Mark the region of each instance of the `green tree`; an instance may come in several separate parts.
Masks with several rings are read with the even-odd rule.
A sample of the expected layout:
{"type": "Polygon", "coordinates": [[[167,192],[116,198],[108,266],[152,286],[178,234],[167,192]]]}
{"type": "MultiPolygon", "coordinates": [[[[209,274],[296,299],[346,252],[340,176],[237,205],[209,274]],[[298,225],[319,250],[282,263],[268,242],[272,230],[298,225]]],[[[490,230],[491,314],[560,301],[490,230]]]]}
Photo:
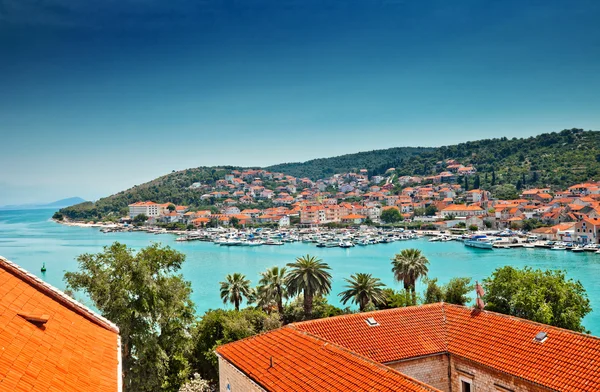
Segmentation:
{"type": "Polygon", "coordinates": [[[125,391],[177,391],[188,375],[188,355],[190,347],[189,337],[194,319],[194,305],[190,299],[191,289],[190,283],[183,280],[182,275],[175,275],[185,260],[184,255],[170,248],[154,244],[136,252],[122,244],[115,243],[96,254],[82,254],[77,259],[79,272],[65,272],[65,279],[68,289],[84,291],[102,315],[116,324],[120,329],[124,385],[125,391]]]}
{"type": "Polygon", "coordinates": [[[427,287],[424,294],[424,303],[428,304],[433,303],[444,301],[444,292],[442,288],[437,283],[437,278],[432,279],[426,279],[427,287]]]}
{"type": "Polygon", "coordinates": [[[240,222],[238,218],[234,216],[230,218],[230,224],[234,227],[236,228],[239,227],[239,222],[240,222]]]}
{"type": "Polygon", "coordinates": [[[405,290],[397,291],[390,288],[386,288],[381,291],[384,296],[384,302],[382,303],[375,304],[376,309],[380,310],[404,307],[408,306],[412,304],[412,296],[410,292],[405,290]]]}
{"type": "Polygon", "coordinates": [[[283,313],[283,300],[288,297],[286,286],[285,288],[287,268],[283,267],[274,266],[261,273],[261,277],[259,284],[266,294],[276,302],[278,311],[281,316],[283,313]]]}
{"type": "Polygon", "coordinates": [[[385,223],[394,223],[398,222],[402,220],[402,216],[397,208],[389,208],[384,210],[381,214],[380,219],[385,223]]]}
{"type": "Polygon", "coordinates": [[[215,352],[217,346],[252,336],[282,326],[276,314],[268,315],[260,310],[247,308],[239,311],[218,309],[207,311],[195,326],[192,333],[193,349],[190,360],[192,369],[214,383],[218,382],[218,359],[215,352]]]}
{"type": "Polygon", "coordinates": [[[447,285],[445,285],[443,289],[444,293],[444,300],[449,303],[460,305],[464,305],[472,299],[466,295],[473,289],[470,278],[452,278],[447,285]]]}
{"type": "Polygon", "coordinates": [[[167,210],[170,212],[172,212],[176,210],[176,206],[172,204],[170,204],[167,206],[167,210]]]}
{"type": "Polygon", "coordinates": [[[474,179],[474,182],[473,189],[479,189],[480,187],[480,176],[478,175],[476,175],[474,179]]]}
{"type": "Polygon", "coordinates": [[[286,284],[290,295],[303,294],[304,308],[304,313],[306,318],[312,317],[313,299],[314,295],[327,295],[331,290],[331,276],[329,272],[330,267],[319,259],[313,256],[307,254],[306,256],[298,257],[294,263],[288,263],[287,265],[290,269],[286,276],[286,284]]]}
{"type": "Polygon", "coordinates": [[[416,305],[416,300],[415,285],[417,280],[422,277],[427,277],[428,269],[429,260],[417,249],[404,249],[392,259],[392,271],[396,280],[403,283],[405,291],[410,291],[413,297],[413,305],[416,305]]]}
{"type": "Polygon", "coordinates": [[[144,224],[148,219],[148,217],[144,214],[138,214],[133,218],[133,222],[135,226],[140,226],[144,224]]]}
{"type": "Polygon", "coordinates": [[[484,280],[486,309],[584,333],[585,329],[581,323],[583,318],[592,311],[586,291],[580,282],[567,279],[564,271],[556,270],[548,270],[544,271],[527,267],[520,269],[507,266],[496,269],[491,276],[484,280]]]}
{"type": "Polygon", "coordinates": [[[433,204],[429,204],[425,209],[425,215],[428,216],[434,216],[437,212],[438,211],[436,206],[433,204]]]}
{"type": "Polygon", "coordinates": [[[371,274],[363,273],[358,273],[351,275],[350,279],[344,279],[349,284],[345,285],[348,289],[338,294],[342,297],[341,302],[345,305],[350,300],[354,303],[359,305],[360,312],[364,311],[366,306],[370,302],[375,305],[385,302],[385,296],[382,292],[382,287],[386,287],[378,278],[374,278],[371,274]]]}
{"type": "Polygon", "coordinates": [[[496,176],[495,171],[492,171],[492,175],[491,184],[492,187],[496,185],[496,176]]]}
{"type": "Polygon", "coordinates": [[[476,231],[478,230],[478,226],[473,224],[474,225],[470,225],[469,228],[470,231],[476,231]]]}
{"type": "Polygon", "coordinates": [[[52,219],[58,220],[59,221],[63,221],[64,217],[64,215],[58,211],[53,214],[52,219]]]}
{"type": "Polygon", "coordinates": [[[234,304],[235,309],[237,312],[244,298],[248,298],[251,294],[250,283],[242,273],[234,273],[233,275],[229,274],[226,277],[225,281],[220,282],[220,296],[224,304],[230,303],[234,304]]]}

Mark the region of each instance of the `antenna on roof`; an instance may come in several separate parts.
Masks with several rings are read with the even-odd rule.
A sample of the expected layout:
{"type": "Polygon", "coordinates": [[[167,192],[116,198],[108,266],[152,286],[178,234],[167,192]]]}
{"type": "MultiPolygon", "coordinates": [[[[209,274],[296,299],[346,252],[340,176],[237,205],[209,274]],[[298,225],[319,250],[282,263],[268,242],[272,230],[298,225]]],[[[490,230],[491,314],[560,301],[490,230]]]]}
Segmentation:
{"type": "Polygon", "coordinates": [[[274,359],[272,355],[270,358],[270,368],[273,368],[274,366],[274,359]]]}
{"type": "Polygon", "coordinates": [[[484,310],[485,304],[482,298],[484,296],[485,292],[482,286],[476,281],[475,289],[477,297],[476,302],[476,308],[480,310],[484,310]]]}

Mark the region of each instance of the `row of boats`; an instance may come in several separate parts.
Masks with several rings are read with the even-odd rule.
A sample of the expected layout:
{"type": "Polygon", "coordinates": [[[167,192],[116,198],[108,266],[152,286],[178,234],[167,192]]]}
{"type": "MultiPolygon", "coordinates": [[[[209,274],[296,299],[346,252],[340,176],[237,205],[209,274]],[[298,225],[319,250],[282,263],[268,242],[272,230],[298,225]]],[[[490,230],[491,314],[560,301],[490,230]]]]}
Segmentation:
{"type": "Polygon", "coordinates": [[[283,231],[277,230],[255,229],[253,230],[240,230],[223,232],[210,230],[203,230],[187,233],[177,238],[176,241],[208,241],[220,246],[246,246],[279,245],[296,242],[314,244],[318,247],[331,248],[335,247],[346,248],[357,246],[365,246],[420,238],[421,236],[414,232],[401,229],[387,230],[353,230],[349,229],[331,230],[289,230],[283,231]]]}
{"type": "Polygon", "coordinates": [[[546,248],[552,250],[568,250],[576,253],[581,252],[592,252],[600,254],[600,246],[596,244],[575,244],[571,242],[539,241],[529,238],[521,239],[514,237],[509,241],[505,238],[482,235],[439,235],[428,240],[431,242],[462,241],[465,246],[483,249],[503,248],[520,247],[528,249],[532,249],[537,247],[542,248],[546,248]]]}

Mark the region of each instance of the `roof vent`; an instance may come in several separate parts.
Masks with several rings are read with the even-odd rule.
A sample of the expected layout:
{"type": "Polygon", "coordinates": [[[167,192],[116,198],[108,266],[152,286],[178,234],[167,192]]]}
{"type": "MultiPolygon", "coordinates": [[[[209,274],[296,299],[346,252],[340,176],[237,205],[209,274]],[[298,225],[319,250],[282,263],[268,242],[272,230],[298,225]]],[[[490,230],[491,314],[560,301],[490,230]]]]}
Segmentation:
{"type": "Polygon", "coordinates": [[[365,320],[368,325],[371,326],[379,326],[379,323],[372,317],[369,318],[365,320]]]}
{"type": "Polygon", "coordinates": [[[42,327],[49,320],[50,316],[48,315],[40,315],[27,313],[23,312],[19,312],[18,315],[20,316],[29,322],[30,322],[38,327],[42,327]]]}
{"type": "Polygon", "coordinates": [[[546,341],[547,339],[547,333],[542,331],[537,333],[534,339],[535,342],[542,343],[546,341]]]}

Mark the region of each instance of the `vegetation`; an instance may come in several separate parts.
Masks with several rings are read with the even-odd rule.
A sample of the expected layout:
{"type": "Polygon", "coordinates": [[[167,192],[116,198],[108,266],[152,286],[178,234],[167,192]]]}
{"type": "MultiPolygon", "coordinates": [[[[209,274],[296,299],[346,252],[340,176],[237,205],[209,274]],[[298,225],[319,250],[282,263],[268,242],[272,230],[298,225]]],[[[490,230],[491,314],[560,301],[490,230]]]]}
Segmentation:
{"type": "Polygon", "coordinates": [[[69,289],[85,291],[101,314],[119,327],[122,341],[122,365],[125,391],[177,391],[188,375],[188,356],[191,348],[189,338],[194,320],[194,305],[190,299],[191,289],[190,283],[183,280],[182,275],[175,275],[185,259],[184,255],[172,249],[155,244],[136,252],[122,244],[115,243],[97,254],[84,254],[78,257],[79,272],[66,272],[65,279],[69,289]]]}
{"type": "MultiPolygon", "coordinates": [[[[280,172],[298,177],[308,177],[314,180],[328,177],[337,173],[353,172],[363,168],[369,169],[369,175],[382,174],[393,167],[397,176],[408,175],[428,176],[443,170],[445,159],[453,159],[465,165],[473,165],[479,173],[471,179],[464,177],[458,179],[459,183],[467,185],[469,189],[480,188],[491,191],[494,196],[501,199],[513,199],[517,197],[521,189],[531,187],[547,187],[562,188],[600,176],[600,132],[572,129],[525,138],[502,138],[482,140],[435,148],[416,148],[408,147],[379,150],[313,160],[302,163],[288,163],[267,167],[267,170],[280,172]]],[[[150,200],[159,203],[171,203],[190,206],[194,209],[214,209],[215,199],[202,200],[203,186],[210,186],[233,170],[243,168],[227,166],[223,167],[202,167],[174,172],[97,201],[80,203],[60,210],[64,217],[73,220],[98,220],[122,217],[127,214],[127,206],[133,202],[150,200]],[[199,188],[191,185],[201,183],[199,188]]],[[[247,208],[270,208],[270,200],[247,208]]],[[[426,215],[433,215],[431,209],[426,215]]],[[[266,181],[265,186],[273,185],[266,181]]]]}
{"type": "Polygon", "coordinates": [[[276,172],[280,172],[300,178],[306,177],[315,180],[327,177],[337,173],[351,172],[355,172],[361,169],[368,169],[370,175],[383,174],[387,169],[401,166],[405,160],[423,153],[432,151],[432,148],[415,147],[399,147],[382,150],[376,150],[345,155],[329,158],[323,158],[311,160],[301,163],[285,163],[267,167],[265,169],[276,172]]]}
{"type": "Polygon", "coordinates": [[[412,301],[414,306],[416,303],[415,285],[417,280],[422,277],[427,277],[428,269],[429,260],[417,249],[404,249],[392,259],[392,271],[396,280],[403,283],[404,288],[407,292],[411,292],[413,299],[412,301]]]}
{"type": "Polygon", "coordinates": [[[400,222],[403,218],[398,209],[396,208],[389,208],[382,211],[380,218],[384,223],[395,223],[400,222]]]}
{"type": "Polygon", "coordinates": [[[259,282],[259,287],[257,288],[257,292],[261,292],[267,298],[265,302],[275,302],[277,306],[277,309],[280,315],[284,313],[283,302],[284,299],[288,298],[287,289],[285,283],[287,268],[283,267],[281,268],[274,266],[261,273],[261,278],[259,282]]]}
{"type": "Polygon", "coordinates": [[[298,257],[294,263],[287,264],[290,270],[286,277],[286,282],[288,289],[290,295],[303,294],[304,314],[306,318],[312,317],[313,297],[317,295],[328,295],[331,289],[331,276],[329,272],[330,266],[314,256],[306,255],[307,256],[298,257]]]}
{"type": "Polygon", "coordinates": [[[240,305],[245,298],[247,299],[251,296],[250,281],[246,279],[245,275],[239,273],[235,273],[232,275],[228,274],[224,282],[220,282],[220,296],[224,304],[231,303],[234,305],[236,311],[239,311],[240,305]]]}
{"type": "Polygon", "coordinates": [[[220,345],[232,342],[280,327],[281,323],[277,314],[269,315],[260,310],[248,308],[239,311],[231,310],[211,310],[205,313],[193,329],[192,338],[193,349],[190,360],[192,369],[214,383],[218,382],[218,360],[214,350],[220,345]]]}
{"type": "Polygon", "coordinates": [[[342,297],[341,301],[344,305],[350,300],[354,303],[359,305],[359,309],[361,312],[365,310],[367,304],[371,303],[375,305],[384,303],[386,298],[381,288],[386,286],[377,278],[373,278],[371,274],[362,273],[351,275],[350,279],[344,279],[349,284],[345,285],[348,289],[338,294],[342,297]]]}
{"type": "MultiPolygon", "coordinates": [[[[218,379],[218,361],[215,350],[218,346],[277,328],[284,324],[314,318],[321,318],[353,313],[350,308],[339,308],[329,304],[325,296],[331,291],[331,278],[329,265],[310,255],[299,257],[286,268],[272,267],[261,273],[256,290],[250,289],[250,281],[241,273],[229,274],[221,284],[220,294],[225,303],[234,303],[235,310],[209,310],[198,320],[194,315],[190,284],[176,274],[184,260],[184,256],[168,247],[153,245],[136,252],[117,242],[99,254],[85,254],[78,257],[79,271],[64,274],[69,289],[84,291],[103,315],[117,324],[121,331],[124,380],[125,391],[163,391],[204,392],[216,390],[218,379]],[[244,298],[255,307],[240,309],[244,298]]],[[[496,270],[489,279],[484,280],[486,309],[578,331],[584,331],[581,321],[591,310],[586,292],[580,283],[567,280],[563,272],[502,267],[496,270]]],[[[345,279],[347,289],[338,294],[343,305],[350,301],[358,305],[360,311],[394,308],[443,301],[464,306],[472,300],[468,294],[473,290],[470,278],[454,278],[441,287],[435,279],[427,279],[428,261],[418,249],[405,249],[392,260],[395,279],[403,283],[404,289],[398,291],[388,288],[370,274],[356,273],[345,279]],[[427,285],[423,298],[416,298],[415,282],[422,277],[427,285]]]]}
{"type": "Polygon", "coordinates": [[[580,282],[567,279],[563,271],[547,270],[535,270],[528,267],[521,269],[506,266],[495,270],[491,277],[484,280],[486,309],[580,332],[585,332],[585,328],[581,324],[582,319],[592,310],[585,290],[580,282]]]}

